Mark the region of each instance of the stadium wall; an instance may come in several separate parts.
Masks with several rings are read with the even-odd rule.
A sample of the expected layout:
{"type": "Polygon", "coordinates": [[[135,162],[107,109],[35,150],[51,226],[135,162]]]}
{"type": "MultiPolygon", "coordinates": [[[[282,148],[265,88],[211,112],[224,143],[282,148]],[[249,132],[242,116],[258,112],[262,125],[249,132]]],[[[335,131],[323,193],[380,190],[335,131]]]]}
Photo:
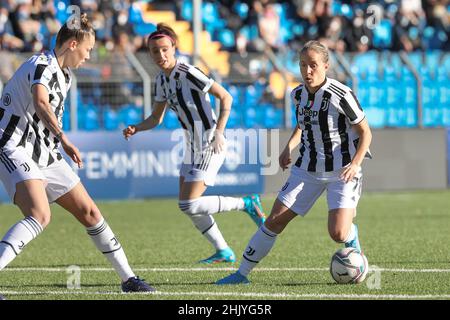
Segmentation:
{"type": "MultiPolygon", "coordinates": [[[[450,165],[448,159],[450,159],[450,130],[442,129],[374,129],[371,150],[374,159],[364,161],[363,165],[364,175],[364,191],[371,191],[409,190],[426,189],[438,189],[447,188],[450,180],[450,165]]],[[[283,173],[280,169],[276,175],[266,176],[264,189],[266,193],[277,193],[288,177],[289,171],[283,173]]],[[[280,141],[280,149],[284,147],[290,136],[292,131],[280,131],[279,137],[280,141]]],[[[298,150],[292,160],[295,161],[298,154],[298,150]]]]}

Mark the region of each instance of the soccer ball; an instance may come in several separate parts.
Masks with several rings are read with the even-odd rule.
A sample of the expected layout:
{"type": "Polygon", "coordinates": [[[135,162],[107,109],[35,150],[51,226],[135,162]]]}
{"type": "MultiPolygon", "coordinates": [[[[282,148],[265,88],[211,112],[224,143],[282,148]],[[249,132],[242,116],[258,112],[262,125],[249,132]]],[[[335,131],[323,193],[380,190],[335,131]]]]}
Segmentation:
{"type": "Polygon", "coordinates": [[[332,257],[331,262],[330,268],[330,272],[333,278],[336,282],[340,284],[359,283],[363,281],[366,277],[369,269],[367,258],[360,252],[356,249],[351,247],[337,250],[332,257]]]}

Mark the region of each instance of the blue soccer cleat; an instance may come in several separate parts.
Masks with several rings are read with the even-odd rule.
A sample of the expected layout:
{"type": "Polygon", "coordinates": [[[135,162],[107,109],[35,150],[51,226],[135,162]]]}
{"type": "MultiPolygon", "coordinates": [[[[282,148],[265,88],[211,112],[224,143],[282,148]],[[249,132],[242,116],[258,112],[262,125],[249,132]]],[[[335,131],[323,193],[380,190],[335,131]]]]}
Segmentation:
{"type": "Polygon", "coordinates": [[[123,292],[154,292],[157,290],[151,286],[144,281],[145,280],[138,278],[140,277],[130,277],[127,281],[123,282],[121,286],[123,292]]]}
{"type": "Polygon", "coordinates": [[[250,282],[247,278],[247,277],[239,273],[239,271],[235,271],[237,272],[231,274],[224,278],[219,280],[214,284],[219,285],[226,285],[245,284],[249,284],[250,282]]]}
{"type": "Polygon", "coordinates": [[[245,205],[244,210],[250,217],[255,223],[258,227],[265,223],[266,218],[261,204],[260,197],[258,194],[253,194],[242,198],[244,199],[243,200],[245,205]]]}
{"type": "Polygon", "coordinates": [[[236,261],[236,257],[232,249],[228,247],[228,248],[221,250],[219,250],[214,254],[206,259],[198,261],[201,263],[208,264],[220,263],[222,262],[229,263],[233,263],[236,261]]]}
{"type": "Polygon", "coordinates": [[[345,247],[347,248],[351,247],[354,248],[360,252],[362,252],[361,250],[360,241],[359,243],[358,228],[356,224],[355,225],[355,235],[354,239],[349,241],[345,243],[345,247]]]}

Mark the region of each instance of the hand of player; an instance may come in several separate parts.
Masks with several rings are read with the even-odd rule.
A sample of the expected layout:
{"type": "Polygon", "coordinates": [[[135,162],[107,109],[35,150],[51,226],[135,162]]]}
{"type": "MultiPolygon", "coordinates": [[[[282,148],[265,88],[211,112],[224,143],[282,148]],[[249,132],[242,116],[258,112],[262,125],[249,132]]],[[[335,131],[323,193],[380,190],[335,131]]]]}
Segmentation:
{"type": "Polygon", "coordinates": [[[226,146],[226,140],[224,134],[216,130],[214,133],[214,136],[211,144],[214,152],[216,154],[220,153],[225,150],[226,146]]]}
{"type": "Polygon", "coordinates": [[[342,179],[347,183],[351,181],[352,181],[355,176],[361,169],[362,168],[358,165],[353,163],[349,163],[351,164],[344,168],[340,176],[341,180],[342,179]]]}
{"type": "Polygon", "coordinates": [[[123,130],[123,134],[125,139],[127,140],[133,135],[137,133],[138,131],[135,125],[129,125],[128,127],[123,130]]]}
{"type": "Polygon", "coordinates": [[[66,138],[65,138],[61,140],[61,144],[66,154],[77,164],[79,169],[83,168],[83,163],[81,159],[81,155],[78,148],[74,145],[66,138]]]}
{"type": "Polygon", "coordinates": [[[289,164],[292,162],[291,153],[291,152],[287,146],[282,152],[279,157],[279,164],[283,171],[288,168],[289,164]]]}

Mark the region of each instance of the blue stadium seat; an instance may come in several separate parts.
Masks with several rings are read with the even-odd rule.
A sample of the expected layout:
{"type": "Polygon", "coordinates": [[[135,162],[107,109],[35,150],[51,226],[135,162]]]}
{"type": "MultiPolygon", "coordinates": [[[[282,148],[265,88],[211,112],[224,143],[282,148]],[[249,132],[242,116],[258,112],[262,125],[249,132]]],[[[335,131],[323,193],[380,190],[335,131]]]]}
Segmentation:
{"type": "Polygon", "coordinates": [[[241,126],[241,120],[240,115],[242,114],[235,109],[236,108],[231,108],[230,114],[227,123],[227,128],[237,128],[241,126]]]}
{"type": "Polygon", "coordinates": [[[248,4],[238,1],[234,4],[233,9],[237,14],[238,14],[240,18],[244,20],[247,18],[249,10],[248,4]]]}
{"type": "Polygon", "coordinates": [[[235,107],[240,108],[242,103],[242,93],[240,87],[239,87],[235,85],[229,85],[227,89],[227,90],[231,95],[233,99],[233,107],[235,107]]]}
{"type": "Polygon", "coordinates": [[[89,131],[93,131],[98,130],[100,129],[100,125],[98,108],[91,106],[89,106],[86,111],[86,113],[84,119],[84,130],[89,131]]]}
{"type": "Polygon", "coordinates": [[[184,20],[191,21],[193,20],[193,5],[192,0],[185,0],[182,2],[181,11],[181,16],[184,20]]]}
{"type": "Polygon", "coordinates": [[[375,48],[381,49],[390,48],[392,43],[392,26],[391,22],[387,19],[382,19],[379,24],[375,27],[373,34],[373,44],[375,48]]]}
{"type": "Polygon", "coordinates": [[[118,129],[120,124],[120,120],[118,115],[117,112],[109,107],[105,107],[103,111],[103,126],[105,130],[116,130],[118,129]]]}
{"type": "Polygon", "coordinates": [[[217,29],[215,32],[215,39],[217,39],[222,45],[225,49],[231,49],[235,47],[235,36],[233,31],[227,28],[223,28],[225,29],[217,29]]]}
{"type": "Polygon", "coordinates": [[[180,128],[181,126],[178,120],[177,116],[173,110],[167,110],[164,117],[163,124],[165,128],[169,129],[173,129],[180,128]]]}
{"type": "Polygon", "coordinates": [[[255,108],[254,107],[246,106],[245,105],[245,110],[244,123],[246,128],[253,128],[259,126],[260,124],[258,120],[258,114],[255,108]]]}
{"type": "Polygon", "coordinates": [[[244,92],[244,102],[243,104],[247,106],[257,106],[261,98],[263,93],[261,89],[261,87],[253,85],[248,85],[244,92]]]}
{"type": "Polygon", "coordinates": [[[385,109],[381,107],[377,106],[368,106],[370,107],[366,107],[364,111],[368,121],[370,127],[375,128],[381,128],[385,126],[386,124],[386,116],[385,109]]]}
{"type": "Polygon", "coordinates": [[[138,108],[133,105],[128,105],[124,107],[119,111],[120,122],[125,126],[138,123],[142,121],[143,117],[143,110],[140,108],[138,108]]]}
{"type": "Polygon", "coordinates": [[[133,25],[133,29],[136,34],[140,36],[144,37],[148,35],[156,30],[156,25],[149,23],[141,22],[143,23],[135,24],[133,25]]]}
{"type": "Polygon", "coordinates": [[[264,127],[269,129],[274,128],[279,128],[283,127],[283,110],[275,108],[273,105],[269,104],[264,104],[259,107],[264,109],[264,127]]]}
{"type": "Polygon", "coordinates": [[[135,24],[140,24],[144,22],[144,21],[142,17],[142,13],[140,9],[136,4],[132,4],[129,8],[129,17],[128,19],[130,23],[135,24]]]}

